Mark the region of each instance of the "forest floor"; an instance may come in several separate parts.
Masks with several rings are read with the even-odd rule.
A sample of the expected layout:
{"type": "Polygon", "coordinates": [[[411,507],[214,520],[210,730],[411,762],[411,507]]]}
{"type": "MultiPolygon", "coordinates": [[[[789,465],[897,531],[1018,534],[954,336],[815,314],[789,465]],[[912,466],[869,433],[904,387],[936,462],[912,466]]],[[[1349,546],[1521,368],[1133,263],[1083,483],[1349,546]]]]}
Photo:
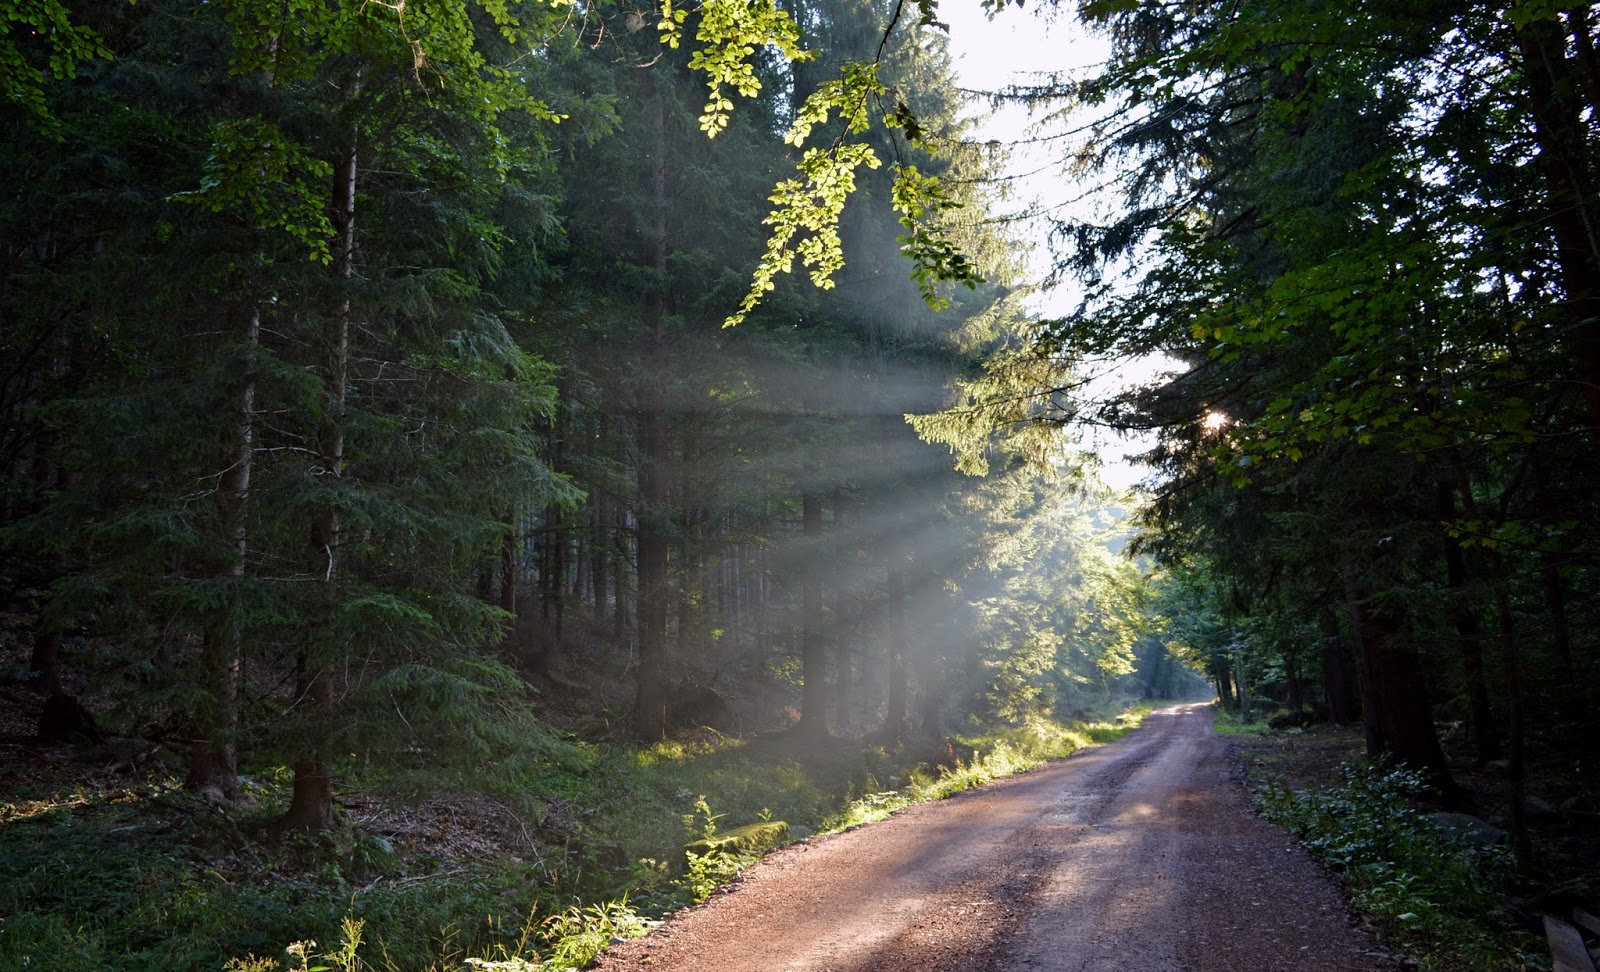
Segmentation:
{"type": "Polygon", "coordinates": [[[707,902],[677,915],[649,937],[613,947],[599,961],[599,970],[693,969],[701,972],[1019,970],[1366,970],[1398,967],[1398,961],[1357,926],[1335,881],[1297,842],[1253,814],[1228,741],[1214,732],[1209,708],[1193,703],[1149,715],[1142,729],[1116,742],[939,802],[912,806],[873,826],[805,841],[772,853],[707,902]]]}

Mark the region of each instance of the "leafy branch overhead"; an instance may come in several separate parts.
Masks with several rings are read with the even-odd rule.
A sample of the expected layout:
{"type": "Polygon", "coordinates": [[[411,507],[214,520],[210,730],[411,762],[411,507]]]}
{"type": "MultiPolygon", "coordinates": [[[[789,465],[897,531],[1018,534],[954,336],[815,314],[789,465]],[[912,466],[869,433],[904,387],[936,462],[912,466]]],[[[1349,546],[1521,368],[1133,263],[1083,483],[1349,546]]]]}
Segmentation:
{"type": "Polygon", "coordinates": [[[303,146],[297,145],[276,126],[258,119],[220,121],[213,131],[212,150],[205,163],[200,188],[171,195],[171,201],[199,206],[209,212],[239,217],[245,225],[280,231],[305,248],[311,261],[326,265],[333,261],[329,246],[335,232],[327,211],[332,165],[309,154],[303,146]]]}
{"type": "Polygon", "coordinates": [[[879,169],[881,162],[871,147],[860,143],[836,146],[832,151],[807,150],[798,166],[804,178],[781,181],[769,199],[776,206],[763,223],[774,227],[764,254],[753,275],[752,285],[736,313],[725,319],[724,327],[737,325],[758,306],[763,295],[774,288],[773,278],[780,272],[790,272],[797,256],[811,271],[812,284],[825,290],[833,287],[832,275],[844,265],[842,242],[838,231],[839,219],[846,201],[854,190],[857,168],[879,169]]]}
{"type": "MultiPolygon", "coordinates": [[[[780,181],[769,198],[774,207],[763,223],[773,229],[739,309],[724,321],[725,328],[740,324],[774,287],[777,274],[792,272],[796,258],[809,269],[812,285],[827,290],[846,261],[838,228],[844,206],[855,190],[858,170],[880,168],[883,160],[870,144],[846,141],[873,128],[872,105],[893,98],[893,106],[878,119],[885,133],[899,133],[910,145],[925,145],[924,133],[913,111],[881,79],[884,44],[873,60],[847,63],[838,77],[820,84],[798,108],[783,141],[802,149],[814,130],[836,116],[842,126],[827,149],[806,149],[796,167],[798,177],[780,181]]],[[[801,49],[799,29],[788,13],[768,1],[710,0],[700,6],[695,38],[704,46],[692,53],[688,67],[705,73],[710,94],[698,123],[709,138],[725,130],[734,104],[724,89],[731,87],[744,97],[755,97],[761,86],[752,60],[759,49],[769,47],[792,62],[809,61],[815,53],[801,49]]],[[[924,300],[937,310],[949,304],[936,285],[953,281],[973,289],[983,279],[972,262],[942,231],[938,216],[959,206],[940,186],[938,177],[920,172],[915,165],[897,165],[892,199],[906,233],[897,239],[913,268],[911,276],[924,300]]],[[[679,48],[689,11],[664,0],[658,28],[663,45],[679,48]]],[[[925,0],[918,4],[920,26],[943,27],[933,18],[934,6],[925,0]]],[[[884,30],[885,43],[900,18],[902,2],[884,30]]]]}
{"type": "Polygon", "coordinates": [[[943,232],[934,220],[939,214],[961,207],[942,187],[937,177],[923,174],[914,166],[899,166],[892,192],[894,208],[900,215],[900,222],[907,232],[897,238],[903,253],[911,259],[913,266],[912,276],[924,301],[935,309],[946,309],[950,302],[935,286],[941,282],[955,282],[973,290],[983,279],[968,255],[943,232]]]}
{"type": "Polygon", "coordinates": [[[113,57],[111,50],[94,30],[72,20],[67,6],[55,0],[3,0],[0,4],[0,102],[18,106],[35,129],[54,139],[61,138],[60,123],[46,102],[45,91],[52,79],[59,81],[74,77],[80,63],[113,57]],[[42,55],[29,50],[24,42],[29,39],[42,39],[46,48],[42,55]]]}
{"type": "MultiPolygon", "coordinates": [[[[699,17],[695,38],[704,45],[690,54],[689,68],[706,73],[709,96],[698,122],[709,138],[726,130],[734,103],[723,88],[731,87],[743,97],[754,98],[762,89],[752,59],[758,49],[769,46],[791,61],[805,61],[815,56],[800,47],[800,30],[791,17],[769,0],[708,0],[697,8],[699,17]]],[[[673,49],[679,48],[688,11],[673,5],[672,0],[663,0],[659,30],[661,43],[673,49]]]]}

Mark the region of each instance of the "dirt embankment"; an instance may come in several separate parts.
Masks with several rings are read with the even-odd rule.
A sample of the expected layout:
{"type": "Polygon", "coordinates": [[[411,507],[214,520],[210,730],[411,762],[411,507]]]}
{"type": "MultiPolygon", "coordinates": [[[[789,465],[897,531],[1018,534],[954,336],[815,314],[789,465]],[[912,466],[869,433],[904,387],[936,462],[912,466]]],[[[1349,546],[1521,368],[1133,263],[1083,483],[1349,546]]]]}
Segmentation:
{"type": "Polygon", "coordinates": [[[716,972],[926,972],[982,970],[1139,970],[1353,972],[1394,967],[1379,946],[1349,923],[1345,903],[1329,876],[1282,831],[1254,817],[1204,706],[1191,705],[1162,710],[1121,741],[942,802],[909,808],[882,823],[788,847],[751,868],[735,887],[678,916],[646,939],[613,947],[597,963],[604,972],[647,969],[716,972]]]}

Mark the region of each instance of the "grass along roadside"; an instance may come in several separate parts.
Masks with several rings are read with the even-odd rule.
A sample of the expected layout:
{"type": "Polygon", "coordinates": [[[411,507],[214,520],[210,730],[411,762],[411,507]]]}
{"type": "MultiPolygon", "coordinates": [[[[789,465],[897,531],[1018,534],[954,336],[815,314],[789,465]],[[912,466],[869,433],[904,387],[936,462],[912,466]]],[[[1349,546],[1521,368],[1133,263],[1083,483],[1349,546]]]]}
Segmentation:
{"type": "Polygon", "coordinates": [[[0,968],[63,970],[310,969],[455,970],[467,967],[550,970],[579,967],[614,938],[632,938],[672,911],[700,900],[755,858],[753,853],[685,855],[687,841],[765,819],[784,820],[793,836],[857,826],[915,802],[940,798],[1125,734],[1149,709],[1140,708],[1071,725],[1043,721],[894,748],[840,740],[819,743],[782,735],[743,740],[715,737],[635,749],[571,739],[516,714],[468,758],[429,754],[410,765],[374,759],[338,796],[347,823],[335,833],[270,843],[263,829],[287,801],[287,773],[263,766],[247,777],[244,800],[224,813],[181,791],[177,777],[157,763],[139,777],[98,768],[92,753],[67,787],[58,762],[86,756],[50,753],[34,771],[9,773],[0,811],[0,968]]]}
{"type": "Polygon", "coordinates": [[[1043,721],[989,733],[967,744],[974,756],[963,764],[958,758],[953,766],[941,767],[935,775],[923,770],[912,770],[905,788],[861,795],[824,822],[825,829],[831,832],[881,820],[904,806],[943,798],[1037,766],[1046,761],[1070,755],[1079,749],[1111,742],[1137,727],[1153,707],[1143,703],[1130,707],[1113,719],[1064,725],[1043,721]]]}

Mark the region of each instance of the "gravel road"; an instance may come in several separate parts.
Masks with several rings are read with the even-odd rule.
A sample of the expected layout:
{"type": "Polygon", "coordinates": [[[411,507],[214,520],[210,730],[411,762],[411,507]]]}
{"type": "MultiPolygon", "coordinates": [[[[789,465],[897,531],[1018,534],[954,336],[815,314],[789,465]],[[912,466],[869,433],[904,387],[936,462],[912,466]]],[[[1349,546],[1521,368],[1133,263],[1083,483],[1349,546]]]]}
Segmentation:
{"type": "Polygon", "coordinates": [[[608,949],[596,967],[601,970],[683,970],[689,972],[920,972],[988,970],[1058,972],[1132,970],[1349,972],[1393,968],[1379,946],[1349,923],[1345,902],[1330,877],[1282,831],[1253,816],[1222,739],[1212,732],[1210,711],[1202,705],[1185,705],[1154,712],[1136,732],[1114,743],[940,802],[906,808],[883,822],[790,846],[767,856],[730,889],[671,919],[649,937],[608,949]]]}

